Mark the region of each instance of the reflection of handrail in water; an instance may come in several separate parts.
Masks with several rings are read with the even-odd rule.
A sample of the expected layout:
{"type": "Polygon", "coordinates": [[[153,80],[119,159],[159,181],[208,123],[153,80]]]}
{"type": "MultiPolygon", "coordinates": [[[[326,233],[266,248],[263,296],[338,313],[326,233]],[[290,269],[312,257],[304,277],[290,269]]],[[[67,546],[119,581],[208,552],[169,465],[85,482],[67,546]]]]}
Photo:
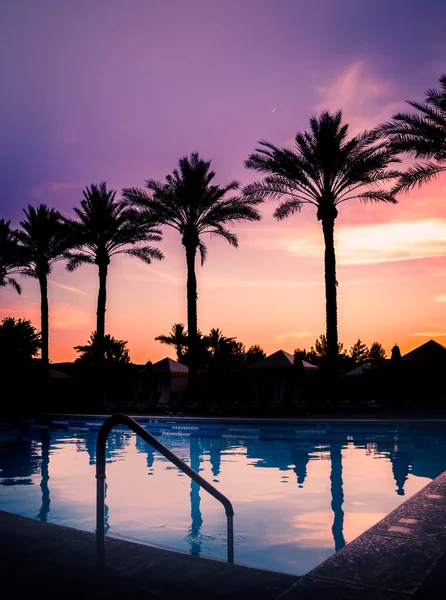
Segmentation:
{"type": "Polygon", "coordinates": [[[115,425],[121,424],[126,426],[142,438],[205,490],[222,503],[225,509],[227,521],[228,562],[234,562],[233,517],[234,513],[231,502],[220,492],[191,468],[156,438],[127,415],[115,414],[104,421],[98,433],[96,449],[97,508],[97,525],[96,529],[97,545],[97,558],[99,566],[103,566],[105,559],[105,517],[104,510],[106,467],[106,444],[109,433],[115,425]]]}

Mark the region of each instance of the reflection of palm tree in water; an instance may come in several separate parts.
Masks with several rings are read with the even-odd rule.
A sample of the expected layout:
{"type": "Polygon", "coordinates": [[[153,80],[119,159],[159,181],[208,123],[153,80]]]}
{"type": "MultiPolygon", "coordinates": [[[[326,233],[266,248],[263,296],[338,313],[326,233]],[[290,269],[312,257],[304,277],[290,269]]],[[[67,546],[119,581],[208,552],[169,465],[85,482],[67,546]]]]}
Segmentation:
{"type": "Polygon", "coordinates": [[[50,441],[49,437],[44,439],[42,437],[41,446],[42,457],[41,466],[41,481],[40,486],[42,493],[42,503],[37,518],[46,523],[50,509],[50,492],[48,484],[49,478],[49,459],[50,441]]]}
{"type": "Polygon", "coordinates": [[[292,443],[291,448],[292,463],[293,461],[294,465],[293,471],[296,475],[297,481],[299,487],[303,487],[303,485],[307,475],[307,467],[309,460],[309,454],[310,450],[303,444],[297,444],[296,446],[292,443]]]}
{"type": "Polygon", "coordinates": [[[405,496],[404,485],[408,478],[409,470],[410,472],[411,457],[409,452],[402,450],[395,444],[394,450],[390,452],[390,459],[392,466],[392,471],[397,487],[396,491],[399,496],[405,496]]]}
{"type": "MultiPolygon", "coordinates": [[[[203,521],[200,508],[200,486],[191,479],[191,489],[190,493],[191,509],[191,515],[192,521],[187,538],[189,541],[191,548],[191,554],[198,555],[200,554],[202,545],[200,531],[203,521]]],[[[200,468],[200,447],[198,438],[190,437],[190,450],[191,468],[198,473],[200,468]]]]}
{"type": "Polygon", "coordinates": [[[215,478],[219,475],[221,466],[221,448],[222,440],[218,439],[214,439],[216,440],[211,440],[210,453],[210,458],[212,473],[215,478]]]}
{"type": "Polygon", "coordinates": [[[342,444],[339,442],[332,442],[330,448],[331,472],[330,478],[331,482],[331,492],[332,498],[331,505],[334,515],[334,519],[332,527],[332,532],[335,544],[335,551],[342,549],[345,545],[345,541],[343,533],[344,513],[342,506],[344,499],[343,491],[342,468],[342,444]]]}

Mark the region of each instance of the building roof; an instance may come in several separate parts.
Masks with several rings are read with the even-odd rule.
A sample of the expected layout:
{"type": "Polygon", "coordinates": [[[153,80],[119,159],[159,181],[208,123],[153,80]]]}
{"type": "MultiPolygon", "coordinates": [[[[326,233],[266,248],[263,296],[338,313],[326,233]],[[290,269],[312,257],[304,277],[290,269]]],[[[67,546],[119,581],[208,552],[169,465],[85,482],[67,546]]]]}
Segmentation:
{"type": "Polygon", "coordinates": [[[402,359],[406,361],[435,362],[442,361],[446,361],[446,347],[432,339],[402,356],[402,359]]]}
{"type": "MultiPolygon", "coordinates": [[[[258,369],[269,368],[289,368],[293,366],[294,362],[294,355],[282,350],[276,352],[257,362],[250,365],[250,368],[258,369]]],[[[309,369],[314,370],[319,368],[311,364],[306,361],[302,360],[302,364],[305,369],[309,369]]]]}
{"type": "Polygon", "coordinates": [[[187,366],[174,360],[167,357],[153,364],[153,371],[156,373],[185,373],[187,374],[189,370],[187,366]]]}
{"type": "Polygon", "coordinates": [[[357,366],[357,367],[350,371],[345,374],[346,376],[355,375],[359,375],[370,369],[372,366],[370,362],[367,361],[363,363],[357,366]]]}

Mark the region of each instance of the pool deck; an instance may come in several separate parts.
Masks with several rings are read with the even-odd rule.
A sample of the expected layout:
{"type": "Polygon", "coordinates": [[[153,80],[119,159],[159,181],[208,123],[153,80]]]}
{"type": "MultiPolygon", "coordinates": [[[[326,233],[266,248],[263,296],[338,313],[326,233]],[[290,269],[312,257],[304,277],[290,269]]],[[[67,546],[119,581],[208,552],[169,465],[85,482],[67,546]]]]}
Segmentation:
{"type": "Polygon", "coordinates": [[[27,518],[0,511],[0,583],[2,592],[8,591],[7,598],[20,598],[41,592],[47,598],[144,598],[148,600],[220,599],[293,600],[370,600],[428,600],[444,597],[446,586],[446,473],[444,473],[367,531],[306,575],[300,577],[251,568],[159,549],[112,538],[106,539],[106,566],[104,570],[96,569],[95,538],[94,534],[27,518]]]}

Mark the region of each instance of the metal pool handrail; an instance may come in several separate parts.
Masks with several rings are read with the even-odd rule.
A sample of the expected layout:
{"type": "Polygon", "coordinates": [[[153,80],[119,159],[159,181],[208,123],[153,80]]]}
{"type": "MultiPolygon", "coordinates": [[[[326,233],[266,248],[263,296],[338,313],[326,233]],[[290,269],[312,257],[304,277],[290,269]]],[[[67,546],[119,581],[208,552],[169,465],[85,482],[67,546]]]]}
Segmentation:
{"type": "Polygon", "coordinates": [[[192,469],[170,450],[129,416],[122,414],[114,414],[105,420],[98,432],[96,447],[97,506],[96,519],[97,557],[98,566],[103,566],[105,562],[105,490],[106,468],[106,444],[109,433],[118,424],[125,425],[164,456],[178,468],[220,502],[224,506],[227,520],[228,563],[234,563],[234,549],[233,520],[234,512],[231,502],[224,495],[192,469]]]}

